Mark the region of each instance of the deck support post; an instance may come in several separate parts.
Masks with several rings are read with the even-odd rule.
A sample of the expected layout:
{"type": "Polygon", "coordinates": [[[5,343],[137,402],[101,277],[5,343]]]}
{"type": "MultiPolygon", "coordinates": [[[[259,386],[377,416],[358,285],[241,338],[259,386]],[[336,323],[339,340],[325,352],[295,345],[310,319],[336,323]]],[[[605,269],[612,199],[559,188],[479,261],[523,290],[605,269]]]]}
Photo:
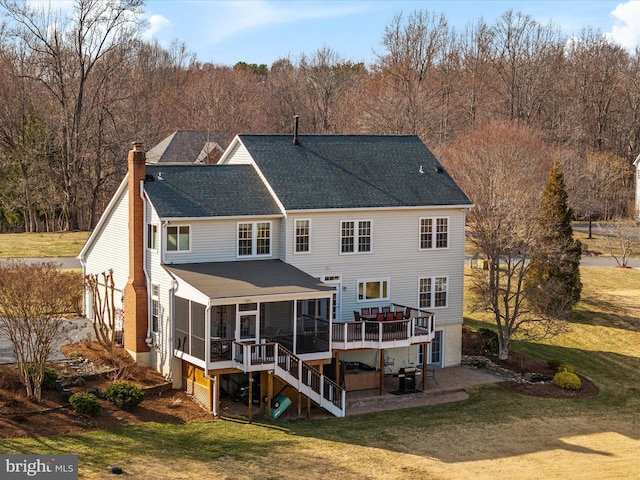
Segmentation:
{"type": "Polygon", "coordinates": [[[379,369],[380,373],[379,384],[379,393],[380,395],[384,395],[384,386],[385,362],[384,349],[380,349],[380,362],[379,369]]]}
{"type": "Polygon", "coordinates": [[[422,368],[423,378],[423,391],[427,391],[427,359],[428,347],[428,343],[424,343],[426,344],[423,344],[422,368]]]}
{"type": "Polygon", "coordinates": [[[269,369],[268,374],[268,383],[267,381],[268,389],[267,393],[268,399],[267,405],[266,407],[267,415],[270,419],[271,415],[271,407],[273,396],[273,371],[269,369]]]}
{"type": "Polygon", "coordinates": [[[212,405],[213,414],[216,416],[220,415],[220,374],[215,374],[213,378],[213,387],[209,389],[213,392],[212,405]]]}
{"type": "Polygon", "coordinates": [[[253,373],[249,373],[248,392],[248,420],[250,424],[252,422],[252,418],[253,396],[253,373]]]}

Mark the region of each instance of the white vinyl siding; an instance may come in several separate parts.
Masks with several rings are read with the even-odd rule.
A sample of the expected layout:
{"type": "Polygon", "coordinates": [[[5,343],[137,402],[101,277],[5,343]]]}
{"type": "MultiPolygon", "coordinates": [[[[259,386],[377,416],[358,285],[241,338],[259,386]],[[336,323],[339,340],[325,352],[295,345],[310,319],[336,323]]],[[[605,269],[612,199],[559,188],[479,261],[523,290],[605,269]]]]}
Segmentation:
{"type": "MultiPolygon", "coordinates": [[[[255,219],[238,222],[238,219],[210,219],[205,220],[190,220],[190,237],[191,249],[188,253],[178,252],[165,252],[164,262],[169,263],[188,263],[234,261],[243,258],[249,259],[262,257],[238,257],[238,223],[254,223],[255,219]]],[[[272,224],[271,233],[271,255],[267,258],[278,258],[281,251],[281,239],[284,232],[280,225],[281,219],[267,220],[272,224]]]]}
{"type": "MultiPolygon", "coordinates": [[[[287,262],[315,277],[319,278],[330,275],[340,275],[342,281],[340,321],[352,321],[354,310],[359,310],[362,306],[358,299],[357,283],[361,279],[389,279],[390,301],[377,301],[380,306],[393,302],[404,305],[419,306],[418,279],[432,272],[448,277],[447,308],[437,309],[436,322],[439,326],[446,324],[462,324],[464,267],[464,230],[465,218],[463,209],[432,208],[434,209],[368,210],[367,217],[375,227],[372,231],[373,252],[363,261],[362,255],[346,255],[341,253],[340,230],[341,223],[345,218],[344,212],[316,212],[307,214],[304,218],[309,218],[313,227],[312,255],[294,255],[294,240],[288,241],[287,262]],[[449,248],[420,250],[416,226],[421,218],[428,217],[448,218],[449,248]]],[[[295,223],[291,220],[286,233],[293,235],[295,223]]],[[[376,306],[376,301],[370,301],[371,306],[376,306]]]]}
{"type": "Polygon", "coordinates": [[[126,190],[117,201],[112,211],[109,220],[103,226],[86,255],[85,275],[90,273],[97,274],[113,270],[115,287],[119,291],[123,291],[128,278],[129,272],[128,203],[128,194],[126,190]]]}

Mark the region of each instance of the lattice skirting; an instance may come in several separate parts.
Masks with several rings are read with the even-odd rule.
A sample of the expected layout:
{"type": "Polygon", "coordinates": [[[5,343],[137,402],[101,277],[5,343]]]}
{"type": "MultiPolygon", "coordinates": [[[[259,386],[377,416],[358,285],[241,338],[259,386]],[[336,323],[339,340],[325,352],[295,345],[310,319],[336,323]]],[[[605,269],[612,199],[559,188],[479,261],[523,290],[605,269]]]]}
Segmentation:
{"type": "Polygon", "coordinates": [[[183,387],[185,391],[188,395],[192,395],[194,399],[208,411],[212,410],[211,406],[209,403],[209,392],[207,388],[197,383],[187,379],[185,379],[183,383],[183,387]]]}

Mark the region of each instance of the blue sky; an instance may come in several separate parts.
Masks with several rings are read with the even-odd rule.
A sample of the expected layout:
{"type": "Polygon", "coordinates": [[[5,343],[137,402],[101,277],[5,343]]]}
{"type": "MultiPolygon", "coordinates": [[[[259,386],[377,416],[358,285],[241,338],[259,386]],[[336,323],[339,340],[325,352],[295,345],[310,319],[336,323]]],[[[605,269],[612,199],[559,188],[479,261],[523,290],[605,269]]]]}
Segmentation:
{"type": "Polygon", "coordinates": [[[396,13],[403,12],[407,14],[415,10],[426,10],[445,14],[451,25],[461,31],[468,23],[482,18],[489,24],[509,9],[524,13],[545,24],[552,21],[568,35],[576,34],[584,27],[591,27],[609,35],[620,44],[631,51],[640,44],[640,0],[623,1],[593,0],[502,0],[498,1],[462,0],[439,1],[429,0],[388,1],[384,0],[326,0],[320,1],[300,0],[296,1],[276,0],[148,0],[145,15],[149,25],[144,34],[146,39],[156,38],[164,47],[176,39],[186,44],[189,51],[196,53],[199,61],[232,66],[239,61],[270,65],[279,58],[290,57],[295,60],[303,53],[311,56],[317,49],[327,46],[338,52],[343,59],[369,64],[375,60],[373,50],[383,53],[380,43],[385,27],[396,13]]]}

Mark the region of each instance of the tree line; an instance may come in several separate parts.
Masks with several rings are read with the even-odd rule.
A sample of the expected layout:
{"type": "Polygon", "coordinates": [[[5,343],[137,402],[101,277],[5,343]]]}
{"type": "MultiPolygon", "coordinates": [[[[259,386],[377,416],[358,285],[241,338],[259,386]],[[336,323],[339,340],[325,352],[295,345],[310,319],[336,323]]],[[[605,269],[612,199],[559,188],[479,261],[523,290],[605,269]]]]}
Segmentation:
{"type": "Polygon", "coordinates": [[[586,28],[571,38],[552,24],[541,24],[529,16],[509,9],[492,24],[477,19],[460,32],[450,26],[444,14],[423,10],[393,16],[381,34],[380,46],[371,65],[351,61],[327,46],[297,58],[283,57],[269,66],[242,62],[229,66],[201,62],[178,40],[167,48],[141,39],[143,0],[75,0],[68,14],[44,9],[37,4],[0,0],[4,20],[0,33],[0,231],[29,231],[88,230],[94,227],[126,171],[126,152],[133,141],[143,141],[149,148],[176,129],[226,131],[231,139],[237,133],[292,133],[294,115],[300,115],[301,133],[417,134],[455,176],[462,177],[465,163],[451,160],[464,144],[471,155],[482,155],[483,137],[501,134],[504,124],[515,126],[525,144],[539,142],[541,149],[528,152],[530,162],[541,162],[518,188],[544,184],[553,160],[561,162],[571,207],[576,215],[610,217],[631,215],[634,179],[631,164],[640,152],[640,52],[630,53],[598,31],[586,28]]]}

